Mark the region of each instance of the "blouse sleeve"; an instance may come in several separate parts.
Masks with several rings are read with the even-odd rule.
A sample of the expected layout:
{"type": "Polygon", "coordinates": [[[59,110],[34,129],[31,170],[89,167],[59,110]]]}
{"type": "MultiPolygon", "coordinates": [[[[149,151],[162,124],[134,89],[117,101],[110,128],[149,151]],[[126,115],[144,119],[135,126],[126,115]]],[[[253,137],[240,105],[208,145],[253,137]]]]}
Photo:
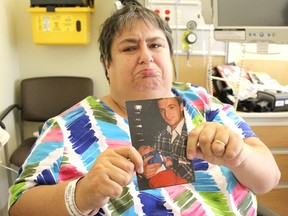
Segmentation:
{"type": "Polygon", "coordinates": [[[24,192],[30,188],[40,185],[52,185],[57,183],[59,174],[60,166],[63,157],[64,145],[62,132],[56,119],[49,119],[45,124],[38,138],[29,155],[24,163],[18,172],[18,176],[14,184],[9,188],[9,192],[10,196],[9,199],[8,208],[10,208],[15,202],[24,192]]]}
{"type": "Polygon", "coordinates": [[[202,87],[193,85],[189,83],[174,83],[173,88],[174,86],[173,93],[177,95],[182,96],[185,103],[185,107],[192,117],[193,117],[192,113],[200,113],[207,122],[218,122],[226,125],[230,127],[242,135],[243,138],[254,136],[252,137],[256,136],[249,126],[236,112],[232,105],[223,103],[216,98],[207,93],[206,89],[202,87]]]}
{"type": "Polygon", "coordinates": [[[222,124],[230,126],[233,129],[241,134],[243,138],[252,137],[256,137],[255,133],[252,130],[246,121],[237,114],[235,109],[232,105],[223,103],[221,102],[216,98],[212,96],[208,95],[207,97],[209,98],[209,103],[206,110],[206,121],[217,122],[221,123],[222,124]]]}

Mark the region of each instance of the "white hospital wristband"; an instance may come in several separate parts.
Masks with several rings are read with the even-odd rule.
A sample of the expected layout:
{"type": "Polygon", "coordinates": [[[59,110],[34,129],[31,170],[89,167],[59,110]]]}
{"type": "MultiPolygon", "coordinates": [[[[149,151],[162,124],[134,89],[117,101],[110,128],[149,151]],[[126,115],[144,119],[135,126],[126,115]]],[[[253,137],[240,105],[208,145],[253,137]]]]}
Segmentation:
{"type": "MultiPolygon", "coordinates": [[[[66,186],[64,198],[65,198],[65,203],[67,210],[71,216],[85,216],[86,214],[83,214],[77,207],[75,200],[75,193],[76,185],[79,179],[82,179],[80,178],[77,179],[72,181],[66,186]]],[[[88,216],[95,215],[98,211],[98,209],[93,209],[88,215],[87,213],[88,216]]]]}

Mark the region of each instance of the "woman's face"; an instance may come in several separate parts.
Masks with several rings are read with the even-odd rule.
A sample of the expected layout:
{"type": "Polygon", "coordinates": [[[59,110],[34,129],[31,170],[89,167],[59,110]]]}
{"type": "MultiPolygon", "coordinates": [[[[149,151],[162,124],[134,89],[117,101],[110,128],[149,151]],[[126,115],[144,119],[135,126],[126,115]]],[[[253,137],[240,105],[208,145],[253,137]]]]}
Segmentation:
{"type": "Polygon", "coordinates": [[[120,35],[116,35],[111,48],[111,52],[112,60],[110,64],[106,63],[106,66],[110,80],[110,84],[111,94],[114,99],[126,101],[126,100],[149,99],[159,97],[166,97],[171,96],[171,86],[173,77],[172,68],[172,63],[167,40],[162,30],[156,28],[149,24],[149,28],[142,20],[135,21],[130,28],[124,28],[120,35]]]}

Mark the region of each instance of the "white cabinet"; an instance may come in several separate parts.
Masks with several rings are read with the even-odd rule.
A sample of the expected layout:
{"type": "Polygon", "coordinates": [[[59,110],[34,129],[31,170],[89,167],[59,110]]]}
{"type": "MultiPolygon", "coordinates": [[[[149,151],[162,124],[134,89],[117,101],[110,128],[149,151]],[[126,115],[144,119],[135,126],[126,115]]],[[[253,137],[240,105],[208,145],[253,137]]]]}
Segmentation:
{"type": "MultiPolygon", "coordinates": [[[[257,199],[263,204],[271,209],[281,215],[286,215],[288,211],[288,146],[288,112],[254,113],[248,113],[238,112],[238,114],[247,121],[253,130],[257,135],[269,148],[272,152],[279,167],[281,171],[281,178],[278,186],[270,192],[266,194],[262,195],[257,195],[257,199]]],[[[265,176],[262,177],[265,178],[265,176]]]]}

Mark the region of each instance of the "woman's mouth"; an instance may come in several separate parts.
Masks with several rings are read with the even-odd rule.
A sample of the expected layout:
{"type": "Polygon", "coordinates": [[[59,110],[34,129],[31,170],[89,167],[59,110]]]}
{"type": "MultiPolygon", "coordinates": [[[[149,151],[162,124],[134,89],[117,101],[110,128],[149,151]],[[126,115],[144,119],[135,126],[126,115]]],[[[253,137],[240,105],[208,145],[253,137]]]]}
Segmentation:
{"type": "Polygon", "coordinates": [[[141,70],[139,74],[140,75],[144,77],[155,76],[157,74],[156,70],[152,69],[143,69],[145,70],[141,70]]]}

